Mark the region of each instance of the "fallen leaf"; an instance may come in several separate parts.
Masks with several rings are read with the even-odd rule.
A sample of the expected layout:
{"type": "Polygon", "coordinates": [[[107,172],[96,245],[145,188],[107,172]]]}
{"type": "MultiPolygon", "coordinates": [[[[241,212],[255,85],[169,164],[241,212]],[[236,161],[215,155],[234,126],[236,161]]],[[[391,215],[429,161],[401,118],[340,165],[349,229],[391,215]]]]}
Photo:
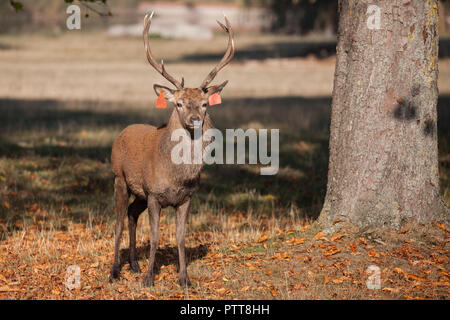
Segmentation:
{"type": "Polygon", "coordinates": [[[414,275],[415,274],[409,274],[408,273],[407,278],[410,279],[418,281],[428,281],[428,279],[414,275]]]}
{"type": "Polygon", "coordinates": [[[260,236],[257,241],[259,243],[261,243],[267,240],[268,238],[268,236],[264,234],[260,236]]]}
{"type": "Polygon", "coordinates": [[[277,295],[278,291],[273,285],[270,285],[269,288],[272,295],[273,296],[275,297],[277,295]]]}
{"type": "Polygon", "coordinates": [[[240,292],[246,292],[250,287],[251,286],[246,286],[242,288],[241,288],[240,292]]]}
{"type": "Polygon", "coordinates": [[[303,244],[305,239],[303,238],[297,238],[295,237],[290,240],[289,241],[290,245],[294,245],[292,246],[296,245],[303,244]]]}
{"type": "Polygon", "coordinates": [[[339,240],[345,236],[345,234],[338,234],[336,235],[331,238],[331,241],[334,241],[339,240]]]}
{"type": "Polygon", "coordinates": [[[425,300],[425,298],[418,297],[414,297],[407,295],[403,296],[407,299],[414,300],[425,300]]]}
{"type": "Polygon", "coordinates": [[[349,248],[351,252],[353,252],[357,249],[356,248],[359,244],[359,242],[357,241],[355,241],[350,244],[350,248],[349,248]]]}
{"type": "Polygon", "coordinates": [[[244,263],[248,266],[249,270],[257,270],[257,268],[249,262],[246,262],[248,263],[244,263]]]}
{"type": "Polygon", "coordinates": [[[377,258],[380,257],[380,254],[373,250],[372,249],[369,253],[368,251],[368,256],[377,258]]]}
{"type": "Polygon", "coordinates": [[[241,249],[237,246],[233,244],[231,245],[230,246],[233,251],[235,251],[241,249]]]}
{"type": "Polygon", "coordinates": [[[220,294],[222,294],[226,293],[227,289],[225,288],[218,288],[220,289],[216,289],[216,292],[220,294]]]}
{"type": "Polygon", "coordinates": [[[392,293],[390,294],[399,293],[400,289],[396,288],[395,288],[385,287],[387,288],[383,288],[382,291],[392,293]]]}
{"type": "Polygon", "coordinates": [[[300,283],[298,284],[296,284],[292,286],[292,290],[299,290],[306,287],[304,286],[306,285],[304,285],[300,283]]]}
{"type": "Polygon", "coordinates": [[[392,270],[395,270],[393,271],[400,275],[402,275],[406,278],[404,279],[407,279],[407,273],[402,269],[398,267],[396,267],[392,270]]]}
{"type": "Polygon", "coordinates": [[[446,231],[446,232],[450,232],[450,228],[449,230],[444,224],[436,222],[433,222],[433,224],[442,229],[446,231]]]}
{"type": "Polygon", "coordinates": [[[450,281],[446,281],[442,282],[433,282],[432,284],[435,286],[450,286],[450,281]]]}
{"type": "Polygon", "coordinates": [[[318,232],[313,238],[312,240],[315,241],[324,237],[325,237],[325,234],[322,232],[318,232]]]}
{"type": "Polygon", "coordinates": [[[342,249],[337,248],[332,250],[331,250],[325,253],[324,252],[324,256],[331,256],[336,254],[342,251],[340,250],[342,249]]]}
{"type": "Polygon", "coordinates": [[[349,277],[343,276],[337,279],[333,279],[332,282],[336,284],[340,284],[344,282],[344,281],[349,279],[349,277]]]}

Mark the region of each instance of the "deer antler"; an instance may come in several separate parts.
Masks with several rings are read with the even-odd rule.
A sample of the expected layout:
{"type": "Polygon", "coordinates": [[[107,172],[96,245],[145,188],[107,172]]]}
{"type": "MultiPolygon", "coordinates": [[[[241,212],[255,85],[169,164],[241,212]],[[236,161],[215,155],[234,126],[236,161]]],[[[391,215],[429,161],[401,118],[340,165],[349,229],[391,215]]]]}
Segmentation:
{"type": "Polygon", "coordinates": [[[163,60],[161,60],[161,64],[158,64],[153,57],[149,45],[148,34],[152,20],[154,12],[153,10],[152,12],[145,15],[144,22],[144,28],[143,32],[144,44],[148,61],[159,73],[175,86],[179,90],[183,88],[184,84],[184,78],[181,83],[174,78],[166,72],[164,65],[163,60]]]}
{"type": "Polygon", "coordinates": [[[223,57],[219,63],[209,74],[202,83],[200,87],[204,89],[208,86],[211,81],[216,77],[217,73],[229,63],[233,59],[235,51],[234,41],[233,36],[233,32],[229,21],[225,14],[224,15],[226,25],[224,25],[219,21],[217,21],[224,31],[228,33],[229,37],[227,49],[223,57]]]}

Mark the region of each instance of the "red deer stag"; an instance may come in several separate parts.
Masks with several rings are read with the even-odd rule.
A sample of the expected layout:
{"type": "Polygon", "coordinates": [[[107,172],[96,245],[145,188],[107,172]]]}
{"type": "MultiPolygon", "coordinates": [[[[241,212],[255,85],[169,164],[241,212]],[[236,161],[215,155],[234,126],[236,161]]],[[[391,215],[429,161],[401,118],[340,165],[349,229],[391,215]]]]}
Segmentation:
{"type": "Polygon", "coordinates": [[[179,256],[179,280],[181,286],[190,286],[186,268],[185,245],[185,225],[192,195],[198,188],[200,173],[203,164],[174,164],[171,159],[171,151],[176,143],[171,140],[172,131],[185,128],[192,138],[194,128],[201,122],[203,133],[213,126],[207,111],[208,98],[215,93],[220,93],[228,81],[216,86],[209,86],[219,71],[231,61],[235,52],[233,34],[229,20],[225,17],[226,26],[219,22],[218,23],[228,34],[228,47],[221,61],[209,74],[199,88],[184,88],[184,79],[180,82],[166,72],[163,62],[159,64],[154,60],[149,44],[148,34],[154,12],[145,16],[143,36],[148,63],[177,88],[173,89],[155,84],[154,89],[157,95],[161,95],[175,106],[167,125],[159,128],[144,124],[130,125],[119,134],[112,147],[111,162],[112,170],[115,176],[114,184],[116,217],[114,262],[110,276],[110,281],[120,278],[119,250],[125,214],[128,213],[129,239],[129,259],[130,267],[133,272],[141,272],[136,255],[136,228],[139,216],[147,208],[150,223],[151,243],[148,270],[143,282],[143,286],[152,286],[154,282],[154,267],[159,238],[159,222],[161,209],[172,205],[176,210],[176,239],[179,256]],[[134,201],[128,206],[130,194],[135,196],[134,201]]]}

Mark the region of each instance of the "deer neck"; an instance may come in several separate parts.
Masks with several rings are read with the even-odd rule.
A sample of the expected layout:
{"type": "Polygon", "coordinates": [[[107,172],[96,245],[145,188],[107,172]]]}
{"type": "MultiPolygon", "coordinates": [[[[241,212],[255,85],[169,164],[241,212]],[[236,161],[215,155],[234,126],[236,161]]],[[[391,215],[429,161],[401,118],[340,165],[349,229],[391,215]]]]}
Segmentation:
{"type": "MultiPolygon", "coordinates": [[[[161,136],[159,146],[160,155],[163,156],[161,160],[165,162],[169,173],[174,176],[172,177],[179,182],[191,181],[197,179],[203,166],[203,163],[199,164],[176,164],[172,162],[171,156],[172,149],[181,141],[172,141],[171,137],[174,131],[180,129],[184,129],[184,128],[180,121],[177,111],[173,109],[170,119],[161,136]]],[[[190,141],[191,157],[193,153],[194,143],[193,134],[190,135],[190,141]]],[[[203,134],[207,129],[207,128],[203,128],[201,139],[203,138],[203,134]]],[[[206,145],[202,141],[202,152],[206,145]]],[[[210,122],[208,116],[208,127],[210,127],[210,122]]],[[[179,135],[175,136],[179,138],[179,135]]]]}

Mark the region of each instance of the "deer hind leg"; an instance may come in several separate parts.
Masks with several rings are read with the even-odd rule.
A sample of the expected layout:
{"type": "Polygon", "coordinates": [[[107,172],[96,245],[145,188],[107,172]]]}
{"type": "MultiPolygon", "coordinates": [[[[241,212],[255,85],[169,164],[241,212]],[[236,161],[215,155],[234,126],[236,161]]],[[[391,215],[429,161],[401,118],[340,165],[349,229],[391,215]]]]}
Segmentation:
{"type": "Polygon", "coordinates": [[[138,220],[141,213],[147,208],[147,204],[146,200],[136,198],[133,203],[129,205],[128,210],[128,217],[129,239],[129,258],[130,268],[133,272],[137,273],[141,272],[137,259],[136,252],[136,229],[138,220]]]}
{"type": "Polygon", "coordinates": [[[154,270],[155,258],[159,240],[159,224],[161,207],[157,200],[153,196],[149,195],[147,200],[149,219],[150,223],[151,243],[149,261],[148,269],[145,277],[143,282],[143,286],[148,287],[153,286],[154,282],[154,270]]]}
{"type": "Polygon", "coordinates": [[[187,273],[185,249],[185,232],[186,220],[189,210],[190,203],[190,199],[184,203],[177,208],[176,215],[176,239],[178,248],[179,258],[179,282],[182,287],[191,286],[191,283],[188,277],[187,273]]]}
{"type": "Polygon", "coordinates": [[[115,279],[119,279],[120,277],[119,253],[121,237],[123,229],[124,218],[127,211],[129,196],[126,183],[123,177],[116,177],[114,185],[115,201],[116,220],[115,231],[115,240],[114,261],[110,276],[110,283],[115,279]]]}

